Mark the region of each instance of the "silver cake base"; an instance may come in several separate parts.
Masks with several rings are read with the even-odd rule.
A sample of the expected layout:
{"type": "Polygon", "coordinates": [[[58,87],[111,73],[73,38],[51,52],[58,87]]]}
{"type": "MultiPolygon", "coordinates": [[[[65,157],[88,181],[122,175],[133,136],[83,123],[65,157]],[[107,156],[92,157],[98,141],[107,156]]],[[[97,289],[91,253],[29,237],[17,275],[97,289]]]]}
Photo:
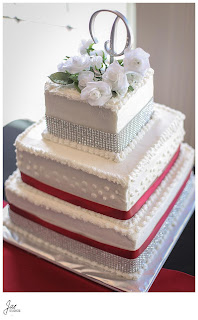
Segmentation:
{"type": "Polygon", "coordinates": [[[160,247],[146,269],[138,280],[133,280],[117,279],[109,273],[100,270],[95,267],[91,267],[75,261],[66,255],[62,255],[51,248],[47,248],[36,242],[32,242],[22,235],[12,230],[12,223],[10,220],[9,215],[8,206],[4,207],[3,218],[6,225],[9,222],[10,227],[4,226],[3,232],[4,240],[35,255],[66,269],[105,286],[110,288],[115,291],[136,292],[145,292],[149,290],[160,270],[167,259],[189,220],[193,213],[195,205],[194,176],[190,177],[193,180],[192,187],[185,202],[185,204],[181,209],[180,216],[176,224],[169,232],[164,242],[160,247]]]}

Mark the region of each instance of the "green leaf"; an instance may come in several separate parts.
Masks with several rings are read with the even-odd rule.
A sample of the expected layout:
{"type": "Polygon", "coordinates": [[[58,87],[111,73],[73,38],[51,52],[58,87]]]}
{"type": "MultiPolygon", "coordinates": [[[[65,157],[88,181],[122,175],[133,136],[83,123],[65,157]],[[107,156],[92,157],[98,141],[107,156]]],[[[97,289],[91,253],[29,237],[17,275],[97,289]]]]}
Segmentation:
{"type": "Polygon", "coordinates": [[[130,92],[134,91],[134,89],[131,85],[128,87],[128,91],[132,91],[130,92]]]}
{"type": "Polygon", "coordinates": [[[62,60],[67,60],[71,58],[68,56],[66,56],[65,59],[62,60]]]}
{"type": "Polygon", "coordinates": [[[70,74],[69,77],[72,81],[73,79],[73,82],[78,81],[78,74],[70,74]]]}
{"type": "Polygon", "coordinates": [[[90,52],[93,51],[94,51],[93,45],[95,44],[93,42],[92,45],[91,43],[87,49],[88,56],[89,54],[90,56],[90,52]]]}
{"type": "Polygon", "coordinates": [[[120,65],[123,66],[123,59],[118,59],[120,60],[117,60],[120,65]]]}
{"type": "Polygon", "coordinates": [[[78,86],[78,82],[74,82],[74,85],[77,90],[77,91],[81,93],[81,91],[79,87],[78,86]]]}
{"type": "Polygon", "coordinates": [[[88,50],[94,51],[92,50],[94,50],[93,47],[94,43],[93,43],[89,45],[88,50]]]}
{"type": "Polygon", "coordinates": [[[102,57],[104,65],[105,63],[106,59],[107,61],[107,56],[106,58],[105,54],[103,50],[103,56],[102,57]]]}
{"type": "Polygon", "coordinates": [[[74,82],[70,79],[70,75],[69,73],[61,72],[57,72],[52,74],[48,77],[50,78],[52,82],[63,85],[67,85],[72,83],[74,82]]]}

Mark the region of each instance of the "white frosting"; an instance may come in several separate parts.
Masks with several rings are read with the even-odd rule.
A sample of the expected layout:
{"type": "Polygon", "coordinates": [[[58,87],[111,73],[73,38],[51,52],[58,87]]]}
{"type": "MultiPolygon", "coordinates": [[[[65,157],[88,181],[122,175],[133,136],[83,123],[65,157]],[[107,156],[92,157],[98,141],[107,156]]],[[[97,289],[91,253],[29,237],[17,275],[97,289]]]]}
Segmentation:
{"type": "Polygon", "coordinates": [[[119,133],[126,125],[150,100],[153,96],[153,70],[149,69],[146,74],[138,84],[133,92],[129,92],[123,97],[114,97],[109,100],[108,103],[101,107],[97,106],[92,106],[80,100],[80,93],[75,89],[60,85],[58,85],[48,80],[45,85],[45,97],[46,115],[65,120],[78,124],[79,124],[106,132],[115,133],[119,133]]]}
{"type": "Polygon", "coordinates": [[[53,224],[96,240],[100,242],[109,244],[121,248],[132,250],[137,250],[144,242],[148,237],[170,204],[181,187],[187,175],[192,167],[194,159],[194,152],[192,148],[183,143],[179,157],[174,166],[160,185],[141,209],[129,220],[123,221],[108,217],[73,205],[44,193],[25,184],[21,180],[18,170],[11,176],[6,183],[6,194],[8,201],[16,206],[33,214],[53,224]]]}
{"type": "Polygon", "coordinates": [[[20,170],[26,174],[42,182],[64,191],[71,193],[80,197],[124,211],[128,211],[131,207],[141,196],[162,172],[176,151],[184,136],[183,123],[184,117],[181,113],[160,105],[156,105],[157,112],[158,116],[150,129],[142,138],[125,160],[119,163],[113,162],[98,156],[52,142],[42,138],[42,134],[45,124],[43,120],[29,128],[17,138],[16,142],[17,154],[17,164],[20,170]],[[96,185],[97,193],[93,191],[93,185],[96,185]]]}
{"type": "MultiPolygon", "coordinates": [[[[137,280],[145,269],[147,269],[149,264],[165,240],[170,231],[177,223],[177,221],[180,217],[179,212],[171,212],[170,214],[156,236],[144,252],[136,259],[128,259],[113,255],[110,253],[105,252],[105,261],[104,259],[104,255],[101,250],[87,245],[66,237],[51,230],[43,227],[14,213],[12,210],[9,210],[10,219],[5,219],[4,224],[9,230],[16,232],[18,236],[20,235],[30,241],[32,246],[35,245],[42,249],[43,247],[49,250],[54,250],[55,252],[65,256],[66,255],[74,259],[75,262],[80,261],[81,263],[90,265],[94,267],[100,268],[111,273],[128,279],[137,280]],[[165,227],[165,232],[163,231],[165,227]]],[[[191,177],[190,181],[186,184],[194,188],[193,178],[191,177]]]]}

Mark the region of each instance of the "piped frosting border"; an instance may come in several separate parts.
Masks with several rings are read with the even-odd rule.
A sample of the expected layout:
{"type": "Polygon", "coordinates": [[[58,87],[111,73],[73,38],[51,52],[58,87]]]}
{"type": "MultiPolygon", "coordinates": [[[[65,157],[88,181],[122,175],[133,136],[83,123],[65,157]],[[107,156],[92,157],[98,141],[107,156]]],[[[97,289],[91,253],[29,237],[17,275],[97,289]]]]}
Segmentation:
{"type": "Polygon", "coordinates": [[[184,143],[181,147],[181,151],[178,159],[168,174],[149,199],[143,206],[131,219],[122,221],[109,217],[100,214],[86,209],[81,208],[42,192],[28,185],[24,184],[21,180],[19,170],[17,170],[10,176],[5,185],[7,190],[9,190],[24,199],[37,206],[39,205],[48,208],[50,208],[56,212],[68,215],[74,219],[78,219],[85,222],[89,222],[102,228],[111,229],[121,234],[134,242],[139,233],[142,232],[145,227],[151,219],[155,216],[158,209],[165,200],[168,194],[174,190],[177,182],[181,180],[183,176],[192,166],[194,158],[194,149],[184,143]],[[16,178],[21,189],[25,188],[24,193],[18,188],[14,188],[12,183],[16,178]],[[159,194],[163,195],[159,200],[159,194]],[[31,197],[33,193],[35,197],[31,197]]]}
{"type": "MultiPolygon", "coordinates": [[[[36,156],[40,156],[46,159],[49,159],[68,166],[78,170],[81,170],[88,173],[118,184],[124,187],[128,186],[128,181],[136,178],[140,173],[143,169],[145,164],[150,162],[152,158],[159,150],[159,148],[163,146],[172,136],[178,129],[178,127],[181,127],[181,122],[183,122],[185,118],[185,115],[166,106],[155,103],[153,107],[157,110],[164,110],[173,114],[177,117],[170,123],[169,127],[165,130],[158,140],[146,153],[142,158],[138,164],[132,171],[130,174],[130,176],[125,179],[116,174],[111,174],[105,173],[101,170],[96,170],[94,167],[86,166],[86,164],[80,164],[70,160],[57,157],[55,154],[47,152],[43,150],[39,150],[35,147],[29,146],[24,144],[23,141],[24,137],[34,128],[44,122],[44,117],[39,121],[28,128],[22,133],[18,137],[15,142],[16,149],[23,152],[24,151],[35,155],[36,156]]],[[[137,144],[140,141],[138,137],[136,144],[133,140],[131,146],[127,147],[124,152],[126,152],[125,156],[134,149],[137,144]]],[[[157,119],[157,115],[154,121],[157,119]]]]}

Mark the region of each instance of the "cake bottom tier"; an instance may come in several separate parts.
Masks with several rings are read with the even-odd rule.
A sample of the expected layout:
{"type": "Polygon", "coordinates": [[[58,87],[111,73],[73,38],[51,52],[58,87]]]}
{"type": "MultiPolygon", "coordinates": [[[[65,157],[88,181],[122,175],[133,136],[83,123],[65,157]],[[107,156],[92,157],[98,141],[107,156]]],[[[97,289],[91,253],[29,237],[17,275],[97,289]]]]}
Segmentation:
{"type": "Polygon", "coordinates": [[[72,239],[52,230],[49,229],[18,214],[12,209],[9,210],[10,219],[11,223],[7,222],[7,227],[24,236],[34,243],[40,244],[41,247],[46,246],[49,248],[56,250],[57,254],[66,255],[77,261],[82,262],[88,266],[94,266],[102,270],[109,272],[117,277],[123,277],[127,279],[137,280],[145,269],[147,268],[150,262],[155,256],[159,248],[166,240],[166,238],[172,228],[177,222],[180,216],[181,208],[185,206],[185,203],[189,193],[194,187],[194,179],[191,177],[181,186],[180,191],[182,191],[178,199],[177,194],[172,203],[176,202],[159,230],[153,239],[144,251],[135,259],[128,259],[99,249],[76,240],[72,239]]]}

